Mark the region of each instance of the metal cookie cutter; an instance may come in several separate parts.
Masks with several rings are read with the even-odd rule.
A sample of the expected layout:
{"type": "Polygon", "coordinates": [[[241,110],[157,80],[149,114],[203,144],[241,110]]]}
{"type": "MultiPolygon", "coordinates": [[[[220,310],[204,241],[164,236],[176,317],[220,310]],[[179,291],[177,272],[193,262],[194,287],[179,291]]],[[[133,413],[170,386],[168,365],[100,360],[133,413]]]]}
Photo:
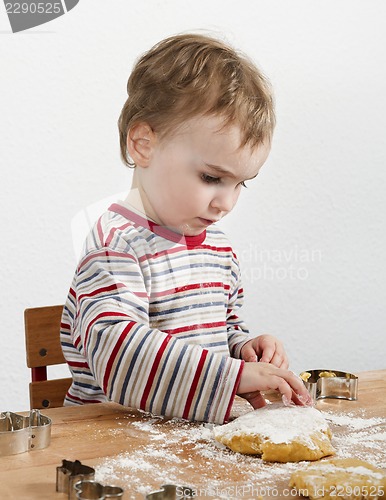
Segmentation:
{"type": "Polygon", "coordinates": [[[116,486],[105,486],[95,481],[83,480],[78,482],[74,485],[74,489],[76,493],[76,499],[99,500],[118,500],[122,498],[124,490],[120,487],[116,486]]]}
{"type": "Polygon", "coordinates": [[[59,492],[67,493],[70,500],[76,499],[76,495],[74,485],[82,480],[93,480],[95,475],[95,470],[91,467],[82,464],[79,460],[71,461],[63,459],[62,462],[62,466],[56,467],[56,491],[59,492]]]}
{"type": "Polygon", "coordinates": [[[4,456],[16,454],[24,452],[46,448],[50,444],[51,430],[51,419],[41,414],[39,410],[32,409],[27,417],[25,416],[10,412],[0,412],[0,456],[4,456]]]}
{"type": "Polygon", "coordinates": [[[160,490],[154,491],[146,495],[146,500],[181,500],[193,498],[197,495],[195,491],[190,487],[174,485],[170,484],[165,485],[161,486],[160,490]]]}
{"type": "Polygon", "coordinates": [[[63,459],[62,466],[57,467],[56,484],[56,491],[59,492],[67,493],[69,500],[85,499],[90,500],[103,500],[108,499],[113,500],[122,498],[124,489],[114,486],[104,486],[94,481],[95,473],[95,469],[89,466],[82,464],[79,460],[71,461],[63,459]]]}
{"type": "Polygon", "coordinates": [[[358,378],[356,375],[349,373],[340,371],[323,369],[317,370],[310,370],[302,372],[300,375],[313,400],[329,398],[336,399],[357,400],[358,388],[358,378]]]}

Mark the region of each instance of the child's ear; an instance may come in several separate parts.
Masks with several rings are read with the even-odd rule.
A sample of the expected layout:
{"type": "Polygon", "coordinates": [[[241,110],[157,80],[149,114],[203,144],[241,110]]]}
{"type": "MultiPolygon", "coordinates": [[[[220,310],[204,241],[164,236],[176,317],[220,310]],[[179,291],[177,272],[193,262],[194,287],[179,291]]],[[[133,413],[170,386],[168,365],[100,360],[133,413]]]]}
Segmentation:
{"type": "Polygon", "coordinates": [[[144,167],[148,166],[151,158],[154,145],[156,141],[156,135],[150,125],[145,122],[139,122],[141,123],[134,124],[129,131],[127,137],[127,149],[131,158],[137,166],[144,167]]]}

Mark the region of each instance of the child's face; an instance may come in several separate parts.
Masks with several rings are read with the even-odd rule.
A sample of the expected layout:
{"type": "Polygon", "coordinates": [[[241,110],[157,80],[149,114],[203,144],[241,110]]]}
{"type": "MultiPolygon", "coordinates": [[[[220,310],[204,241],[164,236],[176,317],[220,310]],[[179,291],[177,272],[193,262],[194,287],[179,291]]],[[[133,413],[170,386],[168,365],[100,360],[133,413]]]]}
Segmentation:
{"type": "Polygon", "coordinates": [[[252,150],[249,146],[239,148],[240,140],[240,132],[237,126],[230,126],[221,130],[221,119],[217,117],[201,117],[190,120],[173,135],[159,141],[156,135],[151,151],[149,163],[146,167],[137,167],[138,183],[143,205],[147,215],[158,223],[182,234],[190,236],[199,234],[208,226],[218,221],[232,210],[238,199],[243,183],[254,178],[267,158],[270,149],[268,145],[262,145],[252,150]]]}

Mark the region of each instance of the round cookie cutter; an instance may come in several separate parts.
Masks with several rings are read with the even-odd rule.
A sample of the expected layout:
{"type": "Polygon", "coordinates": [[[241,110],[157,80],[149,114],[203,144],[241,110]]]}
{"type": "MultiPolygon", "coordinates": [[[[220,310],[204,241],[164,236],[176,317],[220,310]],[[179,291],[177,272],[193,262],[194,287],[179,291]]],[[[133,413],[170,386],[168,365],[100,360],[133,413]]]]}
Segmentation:
{"type": "Polygon", "coordinates": [[[330,398],[335,399],[358,400],[358,377],[351,373],[341,371],[326,369],[318,369],[316,370],[311,370],[303,371],[300,375],[313,400],[330,398]]]}

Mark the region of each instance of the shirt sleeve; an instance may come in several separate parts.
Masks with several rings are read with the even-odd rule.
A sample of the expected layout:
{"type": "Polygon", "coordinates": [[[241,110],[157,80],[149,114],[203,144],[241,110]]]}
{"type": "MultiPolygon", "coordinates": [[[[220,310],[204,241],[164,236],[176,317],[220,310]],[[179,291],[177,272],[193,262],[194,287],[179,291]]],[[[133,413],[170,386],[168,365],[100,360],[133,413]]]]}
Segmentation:
{"type": "MultiPolygon", "coordinates": [[[[105,247],[91,252],[82,259],[75,280],[75,288],[77,308],[73,326],[73,345],[87,361],[94,378],[109,399],[124,405],[163,415],[180,417],[186,419],[222,423],[227,421],[240,379],[243,364],[241,360],[215,353],[196,345],[189,345],[167,333],[149,327],[149,300],[143,269],[134,254],[105,247]]],[[[237,339],[238,324],[233,315],[229,319],[237,339]]]]}
{"type": "Polygon", "coordinates": [[[227,325],[228,343],[231,356],[238,359],[241,359],[241,350],[244,344],[251,339],[248,328],[243,320],[238,315],[238,311],[242,306],[244,297],[244,293],[241,281],[239,265],[236,260],[236,264],[234,274],[236,276],[234,288],[230,292],[227,313],[227,325]]]}

